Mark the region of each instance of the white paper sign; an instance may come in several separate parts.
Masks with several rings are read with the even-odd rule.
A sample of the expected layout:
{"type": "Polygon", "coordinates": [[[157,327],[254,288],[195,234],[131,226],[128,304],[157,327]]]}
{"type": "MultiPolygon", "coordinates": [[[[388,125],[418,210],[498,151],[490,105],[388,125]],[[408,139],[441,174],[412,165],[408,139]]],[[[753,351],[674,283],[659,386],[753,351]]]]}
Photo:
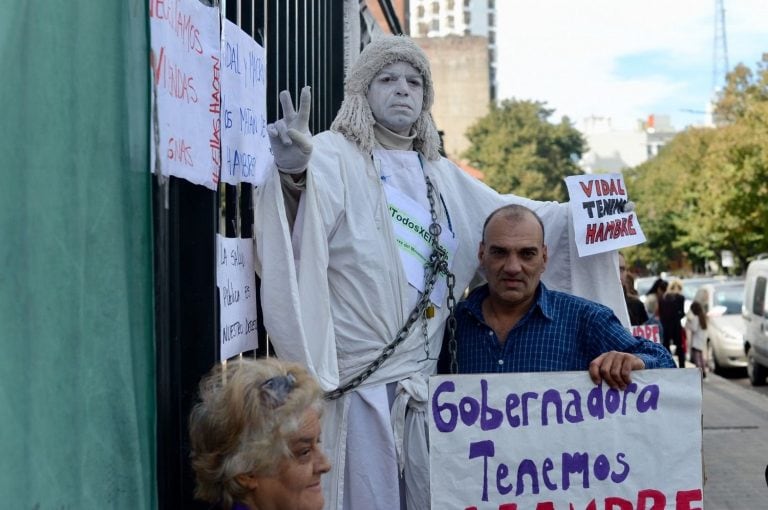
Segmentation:
{"type": "Polygon", "coordinates": [[[618,249],[643,243],[646,239],[634,212],[624,213],[622,209],[629,199],[622,175],[618,174],[591,174],[565,177],[569,194],[577,248],[580,257],[618,249]]]}
{"type": "MultiPolygon", "coordinates": [[[[432,243],[432,235],[428,232],[431,221],[430,213],[413,200],[392,186],[384,184],[389,210],[394,228],[394,232],[404,270],[409,284],[422,293],[425,289],[425,267],[433,250],[432,243]]],[[[448,266],[451,267],[457,248],[458,242],[446,225],[441,225],[442,231],[439,237],[439,245],[448,254],[448,266]]],[[[447,286],[445,274],[439,274],[434,286],[430,299],[435,305],[440,306],[445,300],[447,292],[447,286]]]]}
{"type": "Polygon", "coordinates": [[[273,159],[266,131],[266,66],[264,49],[236,25],[224,19],[223,26],[221,91],[222,97],[221,123],[222,127],[222,159],[221,180],[230,184],[235,184],[242,181],[260,185],[265,181],[267,169],[273,159]]]}
{"type": "Polygon", "coordinates": [[[152,84],[156,94],[153,98],[152,133],[152,169],[156,174],[159,170],[164,176],[173,175],[214,190],[218,180],[220,157],[219,11],[215,8],[206,6],[197,0],[179,0],[169,1],[149,0],[152,84]]]}
{"type": "Polygon", "coordinates": [[[217,285],[219,289],[220,315],[220,359],[224,360],[248,350],[252,350],[258,348],[257,315],[255,277],[253,267],[253,239],[227,238],[217,234],[217,285]]]}
{"type": "Polygon", "coordinates": [[[594,385],[586,372],[461,375],[431,377],[429,383],[429,421],[431,504],[432,509],[555,510],[621,510],[680,508],[696,509],[702,507],[702,398],[701,377],[698,369],[658,369],[633,372],[633,383],[624,391],[594,385]]]}

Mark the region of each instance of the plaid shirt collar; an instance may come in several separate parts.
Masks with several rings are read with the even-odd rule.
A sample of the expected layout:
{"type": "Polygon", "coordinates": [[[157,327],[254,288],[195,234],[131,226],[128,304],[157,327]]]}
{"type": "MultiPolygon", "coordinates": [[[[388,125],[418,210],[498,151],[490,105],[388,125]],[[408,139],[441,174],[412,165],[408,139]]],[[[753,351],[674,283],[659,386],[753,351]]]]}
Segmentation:
{"type": "MultiPolygon", "coordinates": [[[[554,316],[554,309],[550,296],[550,292],[546,287],[543,282],[539,282],[536,292],[534,301],[531,307],[520,321],[521,323],[527,320],[531,315],[537,311],[546,319],[552,320],[554,316]]],[[[489,288],[487,283],[472,291],[464,303],[465,310],[479,321],[485,323],[482,311],[482,303],[489,294],[489,288]]]]}

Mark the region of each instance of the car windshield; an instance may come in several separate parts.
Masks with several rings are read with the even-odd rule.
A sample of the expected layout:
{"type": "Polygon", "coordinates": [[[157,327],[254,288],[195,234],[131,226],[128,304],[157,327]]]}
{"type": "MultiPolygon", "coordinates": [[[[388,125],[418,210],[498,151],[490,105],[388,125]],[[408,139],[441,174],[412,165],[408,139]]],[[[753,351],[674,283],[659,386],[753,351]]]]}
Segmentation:
{"type": "Polygon", "coordinates": [[[742,303],[743,301],[744,285],[743,284],[715,286],[714,291],[713,302],[714,306],[724,306],[726,309],[725,314],[737,314],[741,312],[742,303]]]}

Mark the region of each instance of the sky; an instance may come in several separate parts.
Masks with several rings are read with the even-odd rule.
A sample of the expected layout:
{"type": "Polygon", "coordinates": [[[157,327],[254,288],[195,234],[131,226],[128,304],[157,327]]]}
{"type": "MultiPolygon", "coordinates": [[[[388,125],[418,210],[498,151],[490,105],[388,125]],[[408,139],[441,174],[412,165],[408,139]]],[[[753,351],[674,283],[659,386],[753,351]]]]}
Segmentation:
{"type": "MultiPolygon", "coordinates": [[[[565,114],[579,127],[583,127],[583,119],[591,116],[610,117],[613,128],[630,129],[650,114],[668,115],[674,128],[680,130],[689,125],[701,125],[707,118],[703,113],[713,95],[713,52],[715,37],[715,0],[496,0],[498,69],[498,99],[516,98],[541,101],[555,111],[549,121],[558,122],[565,114]]],[[[754,70],[763,53],[768,51],[768,0],[724,0],[728,64],[731,69],[740,62],[754,70]]]]}

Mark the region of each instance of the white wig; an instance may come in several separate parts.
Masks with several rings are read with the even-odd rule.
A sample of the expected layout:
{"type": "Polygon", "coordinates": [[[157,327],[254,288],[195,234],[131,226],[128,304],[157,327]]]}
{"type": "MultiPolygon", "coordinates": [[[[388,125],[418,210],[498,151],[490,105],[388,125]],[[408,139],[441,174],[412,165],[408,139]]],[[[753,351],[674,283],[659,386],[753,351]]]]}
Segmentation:
{"type": "Polygon", "coordinates": [[[344,98],[340,109],[330,129],[341,134],[354,143],[365,153],[371,153],[375,145],[375,137],[373,127],[375,121],[367,99],[367,93],[370,84],[383,67],[396,62],[406,62],[419,71],[423,80],[423,104],[421,113],[414,125],[416,135],[414,141],[414,150],[419,151],[429,160],[439,160],[440,139],[430,112],[434,99],[434,89],[428,59],[422,50],[408,36],[382,35],[366,46],[350,69],[345,81],[344,98]]]}

